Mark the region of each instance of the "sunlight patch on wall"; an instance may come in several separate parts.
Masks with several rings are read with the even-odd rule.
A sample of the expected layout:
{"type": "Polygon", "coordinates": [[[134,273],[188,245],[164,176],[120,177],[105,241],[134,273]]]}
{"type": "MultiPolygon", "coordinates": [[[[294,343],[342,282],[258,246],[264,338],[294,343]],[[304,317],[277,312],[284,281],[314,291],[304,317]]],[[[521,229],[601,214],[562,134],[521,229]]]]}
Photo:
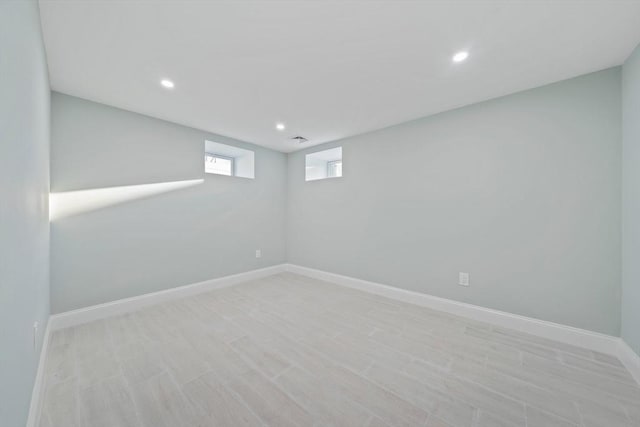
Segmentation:
{"type": "Polygon", "coordinates": [[[49,198],[49,219],[52,221],[71,216],[146,197],[189,187],[203,183],[204,179],[191,180],[124,186],[102,188],[54,193],[50,193],[49,198]]]}

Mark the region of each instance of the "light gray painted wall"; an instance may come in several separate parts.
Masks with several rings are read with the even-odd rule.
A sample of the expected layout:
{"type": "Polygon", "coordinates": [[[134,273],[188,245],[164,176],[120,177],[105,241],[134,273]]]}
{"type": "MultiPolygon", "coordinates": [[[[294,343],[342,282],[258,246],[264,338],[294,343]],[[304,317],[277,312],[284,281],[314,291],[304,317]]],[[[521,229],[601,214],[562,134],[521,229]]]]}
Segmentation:
{"type": "Polygon", "coordinates": [[[49,224],[48,220],[50,91],[37,3],[30,1],[12,2],[0,1],[0,425],[8,427],[23,427],[26,423],[30,400],[49,311],[49,224]],[[33,326],[35,320],[39,322],[40,329],[34,349],[33,326]]]}
{"type": "Polygon", "coordinates": [[[625,63],[622,70],[623,128],[623,209],[622,213],[623,221],[623,249],[622,253],[623,261],[622,288],[622,337],[640,356],[640,45],[625,63]]]}
{"type": "Polygon", "coordinates": [[[620,68],[613,68],[306,150],[289,155],[288,229],[287,234],[289,262],[492,308],[615,335],[620,330],[621,198],[621,123],[620,68]],[[343,178],[304,182],[304,154],[338,145],[343,147],[343,178]],[[472,285],[467,288],[457,285],[458,272],[470,272],[472,285]]]}
{"type": "Polygon", "coordinates": [[[203,184],[57,220],[51,223],[52,280],[51,300],[54,313],[179,286],[285,262],[286,155],[277,152],[164,121],[57,93],[52,94],[52,141],[51,180],[52,192],[186,180],[204,178],[203,184]],[[204,174],[204,142],[206,138],[255,150],[255,180],[204,174]],[[262,259],[255,259],[255,249],[262,249],[262,259]]]}

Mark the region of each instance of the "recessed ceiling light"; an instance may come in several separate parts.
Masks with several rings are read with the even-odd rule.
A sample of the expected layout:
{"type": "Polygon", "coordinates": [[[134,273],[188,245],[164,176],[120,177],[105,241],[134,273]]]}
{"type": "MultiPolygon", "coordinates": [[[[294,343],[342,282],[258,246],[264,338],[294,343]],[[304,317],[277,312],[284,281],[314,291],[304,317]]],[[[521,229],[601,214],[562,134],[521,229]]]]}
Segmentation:
{"type": "Polygon", "coordinates": [[[167,79],[163,79],[162,81],[161,79],[161,85],[166,88],[171,89],[175,86],[173,81],[167,79]]]}
{"type": "Polygon", "coordinates": [[[277,123],[276,125],[276,129],[280,131],[285,130],[285,125],[282,123],[277,123]]]}
{"type": "Polygon", "coordinates": [[[461,62],[467,59],[469,55],[468,52],[464,51],[460,51],[453,56],[452,59],[455,62],[461,62]]]}

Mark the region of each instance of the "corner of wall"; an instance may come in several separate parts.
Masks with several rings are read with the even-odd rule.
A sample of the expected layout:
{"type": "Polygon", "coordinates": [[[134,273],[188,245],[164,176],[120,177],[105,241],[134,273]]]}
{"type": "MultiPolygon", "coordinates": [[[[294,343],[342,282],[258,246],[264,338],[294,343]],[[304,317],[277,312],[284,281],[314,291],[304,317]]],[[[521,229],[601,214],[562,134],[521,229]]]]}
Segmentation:
{"type": "Polygon", "coordinates": [[[621,319],[621,337],[631,350],[640,357],[640,297],[640,264],[636,261],[640,253],[640,185],[640,162],[640,45],[638,45],[622,66],[622,160],[622,254],[621,319]]]}

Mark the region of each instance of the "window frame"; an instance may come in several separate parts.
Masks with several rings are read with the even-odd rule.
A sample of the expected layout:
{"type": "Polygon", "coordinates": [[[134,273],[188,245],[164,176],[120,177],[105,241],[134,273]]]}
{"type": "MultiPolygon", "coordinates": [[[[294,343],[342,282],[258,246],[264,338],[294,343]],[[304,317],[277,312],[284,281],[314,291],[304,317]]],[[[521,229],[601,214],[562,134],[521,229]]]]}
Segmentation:
{"type": "Polygon", "coordinates": [[[342,166],[342,159],[335,159],[337,160],[327,161],[327,178],[341,178],[342,176],[342,170],[340,174],[341,175],[331,175],[330,173],[332,166],[338,163],[340,163],[342,166]]]}
{"type": "Polygon", "coordinates": [[[304,159],[305,163],[305,172],[304,174],[305,182],[317,181],[327,179],[342,178],[344,173],[342,169],[344,164],[343,147],[341,146],[334,146],[336,147],[313,151],[305,154],[304,159]],[[336,169],[336,164],[340,164],[341,174],[338,176],[330,176],[330,169],[336,169]]]}
{"type": "Polygon", "coordinates": [[[228,176],[235,177],[236,175],[235,164],[235,158],[233,157],[222,155],[212,152],[205,151],[205,160],[207,156],[221,159],[230,161],[231,168],[231,174],[229,175],[219,173],[211,172],[206,172],[206,166],[205,169],[205,174],[215,175],[228,176]]]}

